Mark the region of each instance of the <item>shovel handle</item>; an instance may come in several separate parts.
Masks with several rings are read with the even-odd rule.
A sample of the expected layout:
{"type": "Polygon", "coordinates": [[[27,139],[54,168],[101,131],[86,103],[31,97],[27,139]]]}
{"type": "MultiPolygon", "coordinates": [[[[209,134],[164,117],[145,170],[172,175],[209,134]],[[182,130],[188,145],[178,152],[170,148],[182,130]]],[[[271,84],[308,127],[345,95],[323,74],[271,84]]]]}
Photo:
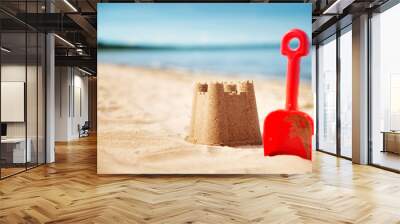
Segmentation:
{"type": "Polygon", "coordinates": [[[281,54],[282,54],[288,57],[287,72],[286,102],[286,110],[298,110],[298,99],[300,72],[300,61],[301,57],[308,55],[309,49],[309,43],[307,35],[305,32],[299,29],[293,29],[284,35],[282,41],[281,50],[281,54]],[[291,49],[290,42],[293,39],[298,39],[299,43],[297,49],[291,49]]]}

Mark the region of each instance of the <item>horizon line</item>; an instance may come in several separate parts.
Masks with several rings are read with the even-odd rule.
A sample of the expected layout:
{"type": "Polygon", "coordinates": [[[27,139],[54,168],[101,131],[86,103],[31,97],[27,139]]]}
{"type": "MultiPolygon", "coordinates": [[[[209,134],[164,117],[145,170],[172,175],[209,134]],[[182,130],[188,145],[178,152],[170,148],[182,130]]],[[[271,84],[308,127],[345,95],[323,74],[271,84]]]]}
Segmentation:
{"type": "Polygon", "coordinates": [[[220,50],[227,49],[246,49],[265,48],[269,48],[280,47],[280,43],[249,43],[227,44],[195,44],[191,45],[185,44],[136,44],[116,43],[112,43],[104,41],[98,41],[98,48],[109,49],[121,49],[144,50],[211,50],[216,49],[220,50]]]}

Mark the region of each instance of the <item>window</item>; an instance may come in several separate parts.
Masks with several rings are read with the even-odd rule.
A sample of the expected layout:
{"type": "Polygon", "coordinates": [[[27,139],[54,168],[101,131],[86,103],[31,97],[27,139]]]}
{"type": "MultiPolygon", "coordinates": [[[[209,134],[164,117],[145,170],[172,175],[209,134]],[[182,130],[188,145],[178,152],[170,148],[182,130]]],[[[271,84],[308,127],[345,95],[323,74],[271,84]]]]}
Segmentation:
{"type": "Polygon", "coordinates": [[[319,46],[318,51],[318,124],[318,149],[324,151],[332,153],[336,153],[336,91],[336,75],[337,77],[336,68],[336,37],[334,36],[319,46]]]}
{"type": "Polygon", "coordinates": [[[342,31],[340,38],[340,103],[340,154],[345,157],[352,158],[352,37],[351,26],[342,31]]]}
{"type": "Polygon", "coordinates": [[[370,159],[373,164],[397,170],[400,170],[400,105],[399,101],[400,91],[400,66],[398,54],[400,51],[400,43],[399,45],[400,34],[396,28],[400,19],[400,5],[397,5],[379,14],[375,14],[371,19],[372,48],[371,51],[372,68],[371,75],[371,96],[370,100],[371,108],[370,114],[371,126],[371,136],[372,146],[370,155],[370,159]]]}
{"type": "MultiPolygon", "coordinates": [[[[2,137],[0,147],[0,178],[4,178],[11,175],[18,173],[45,163],[45,60],[46,56],[45,49],[45,34],[27,26],[22,22],[16,20],[10,16],[0,12],[0,16],[9,23],[0,23],[0,45],[1,49],[0,66],[0,79],[1,83],[0,88],[1,92],[0,103],[2,137]]],[[[40,6],[45,2],[35,1],[33,2],[19,2],[19,13],[36,13],[42,10],[40,6]]],[[[7,3],[0,2],[0,7],[7,3]]]]}

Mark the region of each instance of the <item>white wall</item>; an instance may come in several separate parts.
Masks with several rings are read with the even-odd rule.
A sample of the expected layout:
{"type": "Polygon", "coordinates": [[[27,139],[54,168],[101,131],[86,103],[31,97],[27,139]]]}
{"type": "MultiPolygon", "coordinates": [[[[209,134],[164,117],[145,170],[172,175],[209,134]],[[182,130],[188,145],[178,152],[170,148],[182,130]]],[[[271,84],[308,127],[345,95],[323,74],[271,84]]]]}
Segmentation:
{"type": "MultiPolygon", "coordinates": [[[[1,81],[1,109],[2,107],[1,114],[1,122],[25,122],[24,114],[25,116],[25,107],[25,82],[7,82],[1,81]]],[[[36,104],[35,107],[36,109],[36,104]]]]}
{"type": "Polygon", "coordinates": [[[79,138],[78,125],[83,125],[88,119],[88,78],[81,72],[75,68],[67,67],[56,67],[56,78],[55,109],[55,118],[56,122],[55,141],[69,141],[79,138]],[[80,111],[79,105],[81,105],[81,113],[80,111]]]}
{"type": "MultiPolygon", "coordinates": [[[[44,138],[45,132],[44,128],[45,124],[44,115],[44,102],[45,98],[44,93],[45,93],[44,84],[44,74],[40,71],[41,67],[20,65],[21,64],[3,64],[1,67],[1,82],[24,82],[26,86],[26,107],[24,102],[22,108],[18,108],[20,113],[26,114],[26,120],[23,118],[21,122],[5,122],[7,125],[7,137],[12,138],[24,138],[26,135],[29,140],[32,153],[32,161],[35,162],[37,157],[40,163],[44,162],[45,139],[44,138]]],[[[4,114],[4,112],[13,113],[17,113],[17,111],[6,111],[9,110],[16,110],[16,108],[3,107],[1,109],[4,114]]],[[[8,98],[7,95],[2,95],[2,98],[8,98]]],[[[25,94],[24,89],[22,93],[25,94]]],[[[3,89],[2,92],[4,94],[3,89]]]]}
{"type": "Polygon", "coordinates": [[[74,138],[79,138],[78,125],[83,125],[88,119],[88,78],[81,75],[82,73],[76,74],[77,70],[74,70],[75,73],[73,83],[73,88],[70,89],[74,91],[73,92],[71,98],[74,102],[71,101],[71,121],[70,119],[71,125],[71,130],[70,135],[74,138]]]}
{"type": "Polygon", "coordinates": [[[69,137],[68,133],[69,133],[69,102],[69,86],[71,82],[70,79],[70,72],[69,68],[65,67],[56,67],[55,70],[55,141],[68,141],[69,137]]]}
{"type": "MultiPolygon", "coordinates": [[[[31,66],[25,67],[25,65],[2,65],[1,68],[1,81],[6,82],[11,81],[26,82],[25,77],[26,79],[26,68],[29,74],[32,70],[37,68],[35,68],[31,66]]],[[[8,137],[25,137],[25,122],[7,122],[7,133],[8,137]]],[[[28,97],[32,96],[36,97],[36,93],[31,93],[27,92],[28,97]]],[[[30,117],[27,117],[29,121],[34,120],[30,117]]],[[[6,110],[6,108],[1,108],[2,110],[6,110]]],[[[33,125],[29,125],[30,128],[33,125]]]]}
{"type": "MultiPolygon", "coordinates": [[[[25,82],[26,69],[25,65],[2,65],[1,68],[1,81],[18,81],[25,82]]],[[[10,122],[12,123],[7,123],[7,137],[25,137],[25,123],[23,122],[10,122]]],[[[2,108],[0,109],[4,110],[7,108],[2,108]]]]}

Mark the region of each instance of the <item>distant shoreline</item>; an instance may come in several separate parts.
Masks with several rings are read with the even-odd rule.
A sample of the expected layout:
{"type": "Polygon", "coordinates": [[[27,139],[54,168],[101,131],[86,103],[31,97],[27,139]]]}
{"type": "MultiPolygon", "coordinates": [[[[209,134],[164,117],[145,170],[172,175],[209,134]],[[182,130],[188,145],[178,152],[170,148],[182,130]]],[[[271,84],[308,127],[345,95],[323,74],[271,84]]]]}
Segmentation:
{"type": "Polygon", "coordinates": [[[249,49],[266,49],[279,48],[281,44],[277,43],[269,43],[247,44],[223,45],[207,45],[187,46],[181,45],[183,46],[177,45],[137,45],[119,44],[115,44],[99,42],[98,47],[99,50],[140,50],[142,51],[147,50],[160,51],[165,50],[172,51],[170,50],[179,51],[185,51],[202,50],[206,51],[215,50],[239,50],[244,49],[242,50],[249,49]]]}
{"type": "MultiPolygon", "coordinates": [[[[210,47],[185,47],[163,46],[115,46],[111,47],[107,44],[107,48],[98,49],[98,63],[105,63],[122,64],[147,68],[164,69],[174,69],[183,70],[192,73],[210,73],[214,74],[242,76],[254,76],[261,79],[268,78],[272,78],[281,80],[286,77],[287,58],[281,54],[278,46],[271,48],[257,48],[256,45],[250,46],[236,46],[231,48],[227,46],[221,47],[216,46],[210,47]]],[[[310,56],[302,60],[301,80],[307,81],[311,81],[311,58],[310,56]]]]}
{"type": "MultiPolygon", "coordinates": [[[[266,75],[259,73],[261,74],[253,73],[255,74],[243,73],[231,73],[214,71],[210,71],[198,69],[190,69],[182,67],[167,67],[169,66],[161,67],[163,66],[158,67],[154,66],[134,65],[127,63],[122,63],[107,62],[99,61],[98,63],[103,65],[116,66],[121,66],[129,68],[137,68],[143,70],[158,72],[162,71],[169,72],[175,72],[194,75],[203,75],[205,74],[210,77],[214,76],[221,77],[230,77],[246,79],[256,79],[276,81],[281,82],[286,80],[286,76],[281,76],[273,74],[266,75]]],[[[307,78],[301,78],[300,83],[304,85],[311,85],[311,79],[307,78]]]]}

